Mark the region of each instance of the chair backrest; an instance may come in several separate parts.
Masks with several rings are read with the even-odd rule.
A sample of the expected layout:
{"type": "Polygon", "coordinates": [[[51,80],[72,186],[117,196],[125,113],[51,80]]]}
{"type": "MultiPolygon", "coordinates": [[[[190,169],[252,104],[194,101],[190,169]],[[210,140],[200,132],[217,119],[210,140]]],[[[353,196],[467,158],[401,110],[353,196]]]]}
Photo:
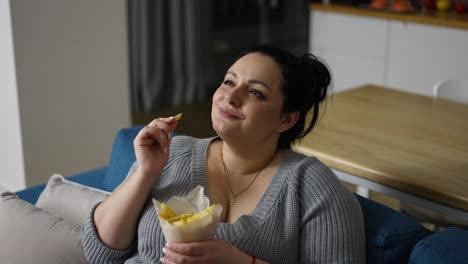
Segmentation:
{"type": "Polygon", "coordinates": [[[433,96],[436,98],[441,98],[455,101],[468,104],[468,79],[451,79],[442,81],[436,83],[433,89],[433,96]]]}

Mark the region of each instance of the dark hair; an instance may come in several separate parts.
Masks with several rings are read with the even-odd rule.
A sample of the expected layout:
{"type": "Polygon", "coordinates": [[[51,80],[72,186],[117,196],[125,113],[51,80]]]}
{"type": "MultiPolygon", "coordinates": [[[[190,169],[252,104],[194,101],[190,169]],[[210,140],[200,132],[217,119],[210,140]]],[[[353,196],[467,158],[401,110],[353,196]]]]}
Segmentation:
{"type": "Polygon", "coordinates": [[[270,46],[263,45],[251,48],[241,53],[239,58],[248,54],[257,52],[271,57],[279,66],[283,75],[283,84],[282,88],[284,99],[282,112],[285,113],[299,112],[299,118],[295,125],[281,134],[278,143],[278,148],[283,149],[290,149],[294,141],[307,135],[313,128],[318,118],[319,112],[319,103],[323,101],[326,97],[328,88],[331,82],[331,74],[326,65],[320,61],[313,54],[307,54],[300,56],[296,56],[285,50],[270,46]],[[312,119],[308,122],[306,117],[308,113],[313,108],[312,119]]]}

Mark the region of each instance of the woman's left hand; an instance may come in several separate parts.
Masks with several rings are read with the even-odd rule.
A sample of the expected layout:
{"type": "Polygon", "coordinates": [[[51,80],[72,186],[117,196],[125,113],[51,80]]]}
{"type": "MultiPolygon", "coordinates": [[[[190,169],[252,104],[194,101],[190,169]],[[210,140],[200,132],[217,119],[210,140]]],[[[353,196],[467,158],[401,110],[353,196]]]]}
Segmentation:
{"type": "Polygon", "coordinates": [[[177,243],[173,242],[166,245],[163,250],[165,255],[161,260],[164,264],[201,263],[252,263],[252,257],[249,255],[243,252],[234,246],[220,239],[214,239],[206,241],[185,243],[177,243]]]}

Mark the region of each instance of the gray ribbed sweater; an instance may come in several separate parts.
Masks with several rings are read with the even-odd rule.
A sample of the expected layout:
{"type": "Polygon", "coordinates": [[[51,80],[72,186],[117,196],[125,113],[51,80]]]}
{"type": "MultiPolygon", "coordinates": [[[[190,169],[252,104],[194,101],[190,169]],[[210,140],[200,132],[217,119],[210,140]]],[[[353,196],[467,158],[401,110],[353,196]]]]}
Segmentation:
{"type": "MultiPolygon", "coordinates": [[[[343,187],[332,171],[315,158],[310,158],[292,151],[285,151],[278,170],[258,205],[251,214],[242,216],[233,224],[219,223],[212,236],[227,241],[246,253],[272,263],[365,263],[365,242],[363,216],[359,204],[353,194],[343,187]]],[[[137,232],[138,238],[128,250],[120,251],[109,248],[98,238],[93,221],[93,209],[82,229],[83,248],[90,263],[158,263],[163,254],[161,250],[165,243],[151,199],[149,198],[141,216],[137,232]]],[[[200,184],[207,192],[206,165],[206,157],[207,147],[213,139],[196,139],[184,136],[178,136],[173,139],[171,146],[171,156],[158,184],[154,187],[150,196],[163,202],[173,196],[183,196],[200,184]]]]}

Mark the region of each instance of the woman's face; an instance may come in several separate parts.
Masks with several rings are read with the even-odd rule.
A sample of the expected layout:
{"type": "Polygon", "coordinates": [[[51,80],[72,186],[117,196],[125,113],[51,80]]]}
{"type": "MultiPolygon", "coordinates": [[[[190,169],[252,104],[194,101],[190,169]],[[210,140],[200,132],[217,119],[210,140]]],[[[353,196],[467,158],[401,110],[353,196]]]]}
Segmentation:
{"type": "Polygon", "coordinates": [[[213,96],[212,109],[212,122],[214,130],[222,137],[228,136],[231,137],[235,136],[250,140],[262,140],[271,139],[275,140],[285,130],[282,126],[282,111],[283,99],[282,87],[283,77],[279,66],[273,59],[260,53],[250,53],[241,58],[233,64],[227,72],[222,83],[213,96]]]}

